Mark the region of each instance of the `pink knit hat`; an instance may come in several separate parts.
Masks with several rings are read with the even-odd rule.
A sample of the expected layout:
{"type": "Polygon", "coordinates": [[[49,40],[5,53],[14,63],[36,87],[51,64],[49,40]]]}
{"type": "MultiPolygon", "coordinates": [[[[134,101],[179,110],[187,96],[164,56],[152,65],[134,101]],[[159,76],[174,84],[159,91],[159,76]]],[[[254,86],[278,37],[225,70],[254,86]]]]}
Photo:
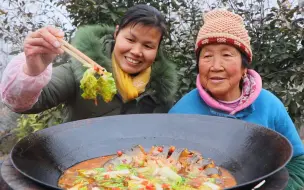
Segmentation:
{"type": "Polygon", "coordinates": [[[200,51],[203,45],[214,43],[223,43],[227,44],[232,45],[238,49],[242,52],[247,56],[249,62],[251,63],[252,59],[252,53],[250,45],[250,37],[248,36],[248,32],[245,28],[244,23],[242,17],[226,10],[212,10],[204,15],[204,24],[201,28],[198,34],[196,42],[195,51],[198,58],[200,51]]]}

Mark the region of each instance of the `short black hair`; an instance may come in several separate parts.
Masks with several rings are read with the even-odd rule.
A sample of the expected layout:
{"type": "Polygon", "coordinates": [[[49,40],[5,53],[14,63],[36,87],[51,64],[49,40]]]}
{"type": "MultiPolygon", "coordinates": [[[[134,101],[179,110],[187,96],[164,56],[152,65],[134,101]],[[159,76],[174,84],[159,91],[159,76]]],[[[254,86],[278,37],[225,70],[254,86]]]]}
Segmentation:
{"type": "Polygon", "coordinates": [[[122,29],[130,25],[132,25],[132,27],[136,26],[137,24],[141,24],[147,26],[157,27],[160,31],[162,35],[161,34],[161,39],[162,41],[163,36],[167,35],[167,31],[166,22],[164,16],[155,8],[151,6],[143,4],[138,4],[128,9],[122,18],[119,25],[118,34],[121,29],[122,29]]]}

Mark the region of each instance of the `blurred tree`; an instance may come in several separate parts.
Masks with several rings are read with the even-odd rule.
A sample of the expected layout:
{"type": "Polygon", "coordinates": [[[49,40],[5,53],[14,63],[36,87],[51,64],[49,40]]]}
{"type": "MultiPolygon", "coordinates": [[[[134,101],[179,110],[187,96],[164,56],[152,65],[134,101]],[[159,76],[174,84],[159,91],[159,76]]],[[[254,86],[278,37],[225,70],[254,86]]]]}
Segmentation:
{"type": "Polygon", "coordinates": [[[287,1],[282,1],[277,1],[278,7],[274,7],[266,8],[265,1],[254,1],[246,4],[241,2],[232,4],[229,5],[235,12],[243,16],[246,20],[248,32],[251,37],[251,42],[254,56],[253,59],[253,68],[262,75],[264,88],[268,89],[278,96],[284,103],[288,111],[298,128],[302,127],[304,124],[304,103],[303,98],[304,58],[304,19],[300,11],[299,6],[293,6],[287,1]]]}
{"type": "MultiPolygon", "coordinates": [[[[70,39],[74,28],[71,24],[66,12],[58,7],[51,1],[46,2],[42,1],[24,0],[2,0],[0,6],[0,79],[4,69],[12,56],[14,56],[23,51],[23,42],[25,37],[32,31],[34,31],[44,26],[52,25],[65,31],[66,38],[70,39]]],[[[13,143],[7,141],[8,137],[11,137],[12,133],[21,138],[38,129],[54,125],[61,122],[64,111],[62,104],[57,107],[39,114],[27,115],[21,115],[13,113],[1,103],[0,108],[1,113],[6,113],[1,115],[0,130],[0,147],[10,144],[13,145],[13,143]],[[19,127],[12,131],[10,130],[17,126],[19,127]]],[[[65,55],[57,58],[54,62],[54,66],[61,64],[67,61],[69,57],[65,55]]],[[[15,140],[15,138],[8,138],[11,140],[15,140]]],[[[9,147],[5,149],[9,151],[9,147]]],[[[2,154],[0,150],[0,155],[2,154]]]]}

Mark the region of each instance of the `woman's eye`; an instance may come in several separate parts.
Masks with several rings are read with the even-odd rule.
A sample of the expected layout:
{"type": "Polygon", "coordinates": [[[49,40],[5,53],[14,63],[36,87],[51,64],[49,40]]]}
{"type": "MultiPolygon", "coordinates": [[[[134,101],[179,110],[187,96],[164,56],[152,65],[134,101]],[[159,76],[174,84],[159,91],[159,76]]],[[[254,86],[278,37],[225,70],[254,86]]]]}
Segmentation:
{"type": "Polygon", "coordinates": [[[226,57],[230,57],[232,55],[228,53],[227,53],[223,55],[226,57]]]}
{"type": "Polygon", "coordinates": [[[209,58],[213,56],[210,55],[205,55],[204,58],[209,58]]]}
{"type": "Polygon", "coordinates": [[[154,48],[153,47],[149,45],[145,45],[146,48],[150,49],[154,48]]]}
{"type": "Polygon", "coordinates": [[[125,38],[130,42],[134,42],[134,40],[130,38],[125,38]]]}

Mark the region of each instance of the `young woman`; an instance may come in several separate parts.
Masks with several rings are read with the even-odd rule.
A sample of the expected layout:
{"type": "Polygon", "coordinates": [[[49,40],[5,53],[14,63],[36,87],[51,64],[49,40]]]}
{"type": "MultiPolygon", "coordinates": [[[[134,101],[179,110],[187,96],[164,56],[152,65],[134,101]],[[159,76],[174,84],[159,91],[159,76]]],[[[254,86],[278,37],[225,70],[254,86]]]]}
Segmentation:
{"type": "Polygon", "coordinates": [[[293,147],[293,157],[287,166],[290,176],[288,189],[295,190],[303,189],[304,185],[304,150],[303,145],[295,127],[282,102],[274,95],[270,92],[262,88],[262,81],[260,75],[249,67],[252,60],[252,53],[250,45],[250,40],[241,17],[231,12],[223,10],[213,10],[205,15],[204,20],[204,24],[198,34],[195,48],[198,62],[199,73],[196,82],[197,88],[187,94],[171,109],[169,113],[199,114],[233,118],[255,123],[272,129],[284,135],[291,143],[293,147]]]}
{"type": "Polygon", "coordinates": [[[99,97],[97,106],[91,101],[81,97],[80,81],[86,69],[81,63],[73,59],[68,63],[52,68],[52,62],[58,54],[64,54],[57,37],[64,37],[64,33],[50,26],[37,30],[26,37],[24,44],[24,52],[14,58],[7,66],[3,74],[1,93],[3,102],[15,112],[24,113],[37,113],[53,107],[63,103],[67,105],[69,111],[66,121],[70,121],[94,117],[125,114],[167,112],[171,107],[176,89],[177,78],[174,64],[167,60],[160,48],[161,41],[166,32],[165,19],[156,8],[146,5],[137,5],[127,10],[120,23],[116,28],[103,25],[92,25],[79,28],[72,42],[74,46],[107,70],[113,74],[118,92],[111,102],[106,103],[99,97]]]}

